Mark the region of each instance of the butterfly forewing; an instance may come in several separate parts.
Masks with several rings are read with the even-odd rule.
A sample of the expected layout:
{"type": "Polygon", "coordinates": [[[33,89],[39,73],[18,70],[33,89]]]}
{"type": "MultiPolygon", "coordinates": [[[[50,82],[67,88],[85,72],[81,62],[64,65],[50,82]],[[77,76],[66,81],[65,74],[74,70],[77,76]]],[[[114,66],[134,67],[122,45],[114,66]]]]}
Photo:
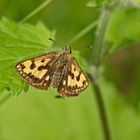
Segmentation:
{"type": "Polygon", "coordinates": [[[67,71],[63,78],[62,82],[59,87],[58,90],[58,91],[60,94],[60,95],[68,97],[71,96],[76,96],[88,86],[88,80],[84,73],[83,72],[79,65],[74,57],[72,57],[70,61],[69,65],[67,65],[67,71]]]}
{"type": "Polygon", "coordinates": [[[17,70],[20,75],[26,80],[27,80],[28,83],[37,88],[42,89],[47,89],[50,83],[50,74],[51,70],[53,67],[54,61],[55,63],[56,54],[57,53],[54,52],[50,53],[43,55],[39,57],[34,58],[24,61],[21,62],[16,65],[17,70]]]}

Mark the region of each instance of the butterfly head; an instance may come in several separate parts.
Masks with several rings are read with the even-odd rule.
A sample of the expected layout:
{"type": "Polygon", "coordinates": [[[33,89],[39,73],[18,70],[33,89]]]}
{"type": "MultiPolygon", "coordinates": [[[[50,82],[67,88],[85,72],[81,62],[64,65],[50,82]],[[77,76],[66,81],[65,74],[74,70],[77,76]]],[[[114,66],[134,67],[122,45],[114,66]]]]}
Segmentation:
{"type": "Polygon", "coordinates": [[[67,47],[63,48],[63,52],[67,54],[71,54],[72,52],[71,51],[71,47],[68,45],[67,47]]]}

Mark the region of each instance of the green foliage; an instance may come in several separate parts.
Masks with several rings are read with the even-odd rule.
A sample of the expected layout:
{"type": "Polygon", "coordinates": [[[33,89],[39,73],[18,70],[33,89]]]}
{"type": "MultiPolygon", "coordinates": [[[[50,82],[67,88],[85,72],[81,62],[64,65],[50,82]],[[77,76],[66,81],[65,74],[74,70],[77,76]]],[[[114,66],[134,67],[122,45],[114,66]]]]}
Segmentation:
{"type": "Polygon", "coordinates": [[[111,49],[113,50],[121,47],[126,45],[127,44],[137,42],[139,41],[140,33],[140,10],[136,9],[127,9],[120,7],[116,9],[114,13],[113,11],[112,18],[110,20],[106,34],[106,38],[105,38],[108,44],[111,44],[112,48],[111,49]],[[135,25],[135,29],[134,27],[135,25]]]}
{"type": "MultiPolygon", "coordinates": [[[[16,98],[12,97],[6,104],[1,107],[1,111],[0,122],[1,126],[0,137],[6,140],[23,140],[27,139],[28,140],[32,139],[36,140],[40,139],[43,140],[47,139],[52,140],[58,139],[65,140],[72,140],[70,139],[79,140],[86,140],[84,139],[90,140],[94,139],[99,140],[104,140],[100,119],[95,97],[92,94],[91,88],[88,88],[87,92],[82,93],[81,95],[76,98],[68,99],[57,99],[51,95],[55,95],[53,90],[44,91],[40,92],[37,90],[30,87],[28,93],[29,94],[22,94],[16,98]]],[[[102,91],[104,91],[103,96],[107,110],[111,129],[113,140],[117,139],[118,140],[129,140],[138,139],[140,134],[139,133],[139,116],[131,106],[120,96],[118,91],[115,89],[114,85],[110,83],[103,79],[101,83],[100,81],[102,91]]],[[[3,93],[2,97],[5,95],[3,93]]]]}
{"type": "Polygon", "coordinates": [[[2,132],[1,137],[6,140],[19,140],[17,139],[23,140],[27,139],[28,140],[32,139],[36,140],[40,139],[43,140],[47,139],[52,140],[58,139],[65,140],[72,140],[70,139],[79,140],[92,139],[94,138],[98,140],[102,140],[103,138],[102,131],[98,131],[102,129],[101,128],[100,122],[98,118],[99,117],[97,111],[96,102],[94,98],[91,93],[90,87],[87,92],[83,93],[79,97],[71,99],[58,99],[54,98],[54,91],[52,90],[44,91],[40,92],[36,89],[30,88],[28,94],[23,94],[15,98],[11,98],[6,106],[2,106],[1,110],[0,123],[2,127],[2,132]]]}
{"type": "Polygon", "coordinates": [[[100,7],[110,2],[112,0],[90,0],[87,5],[87,6],[92,7],[100,7]]]}
{"type": "Polygon", "coordinates": [[[140,1],[138,0],[120,0],[121,5],[125,6],[123,7],[132,8],[140,8],[140,1]]]}
{"type": "MultiPolygon", "coordinates": [[[[54,31],[50,31],[40,22],[36,25],[34,26],[29,24],[21,23],[17,24],[7,19],[3,18],[0,22],[0,52],[1,56],[0,65],[0,78],[4,81],[0,81],[0,91],[2,91],[5,89],[9,90],[12,93],[17,95],[18,94],[27,86],[21,78],[17,75],[15,67],[16,64],[21,61],[27,59],[44,54],[54,49],[51,48],[53,42],[48,39],[48,38],[52,38],[54,39],[55,32],[54,31]],[[7,69],[7,71],[4,70],[7,69]]],[[[85,64],[77,51],[74,51],[75,56],[86,70],[87,71],[89,71],[88,66],[87,68],[85,64]]]]}
{"type": "Polygon", "coordinates": [[[102,95],[105,102],[105,104],[107,111],[109,121],[112,135],[112,140],[128,140],[139,139],[140,137],[140,129],[139,131],[140,122],[139,117],[140,119],[140,114],[136,112],[136,111],[120,94],[119,90],[116,90],[116,89],[113,84],[114,83],[107,82],[106,80],[102,79],[102,81],[100,81],[102,91],[104,91],[104,94],[102,95]]]}
{"type": "Polygon", "coordinates": [[[16,72],[15,65],[20,61],[31,57],[36,56],[42,53],[45,53],[46,49],[52,46],[52,42],[48,40],[48,36],[54,38],[55,31],[50,32],[43,24],[39,22],[38,24],[34,26],[29,24],[17,24],[12,21],[11,21],[4,18],[0,21],[0,56],[1,54],[0,63],[0,79],[4,79],[0,82],[0,91],[2,91],[5,89],[10,90],[11,93],[15,94],[19,94],[24,88],[25,84],[22,83],[24,83],[19,77],[16,72]]]}
{"type": "MultiPolygon", "coordinates": [[[[112,140],[136,140],[140,138],[139,128],[140,128],[139,104],[140,96],[139,97],[140,90],[139,86],[140,82],[140,66],[136,67],[137,63],[133,63],[132,59],[134,58],[138,61],[139,57],[135,58],[135,54],[128,56],[130,58],[125,62],[130,65],[124,69],[122,69],[122,65],[120,56],[116,57],[118,65],[114,62],[114,67],[111,68],[106,65],[103,66],[104,54],[102,57],[101,53],[108,53],[108,51],[115,53],[121,48],[127,45],[135,49],[135,47],[130,44],[137,42],[139,47],[140,38],[140,17],[139,0],[117,0],[113,1],[109,0],[92,0],[87,4],[84,0],[78,1],[73,0],[69,1],[54,1],[46,8],[39,13],[34,11],[32,13],[37,14],[32,17],[32,14],[26,15],[42,2],[38,0],[32,1],[25,0],[25,2],[22,1],[12,0],[11,3],[7,0],[4,1],[10,3],[9,5],[5,4],[8,10],[3,10],[4,4],[3,0],[0,3],[0,10],[4,16],[10,18],[2,18],[0,22],[0,93],[1,91],[0,102],[1,107],[0,114],[0,140],[40,140],[53,140],[57,139],[66,140],[93,140],[105,140],[103,121],[109,125],[110,133],[112,140]],[[107,120],[101,120],[101,116],[103,112],[100,108],[99,102],[95,96],[96,94],[93,90],[93,81],[91,81],[88,89],[79,96],[71,99],[57,99],[53,96],[57,94],[56,90],[41,91],[28,86],[16,72],[15,66],[19,61],[27,59],[47,53],[53,50],[57,51],[59,48],[53,48],[53,42],[49,41],[48,38],[52,38],[58,42],[64,44],[68,40],[72,40],[73,54],[76,58],[81,66],[86,72],[91,74],[95,79],[99,77],[98,82],[103,100],[103,107],[105,107],[106,111],[107,120]],[[132,93],[129,98],[133,100],[134,104],[137,108],[137,112],[126,100],[126,92],[122,97],[122,91],[116,88],[118,86],[105,75],[101,74],[106,73],[112,77],[116,70],[122,70],[123,71],[121,76],[119,74],[115,77],[121,84],[123,77],[123,72],[128,76],[126,80],[132,82],[132,88],[130,89],[132,93]],[[94,61],[92,56],[96,56],[96,60],[101,60],[102,72],[98,71],[100,75],[94,75],[94,71],[91,71],[94,65],[91,62],[89,66],[82,60],[88,61],[89,58],[94,61]],[[30,23],[25,23],[18,22],[19,19],[23,19],[27,22],[27,18],[30,23]],[[80,47],[85,46],[93,43],[93,48],[80,47]],[[21,94],[17,97],[11,96],[10,100],[9,97],[10,93],[14,95],[21,94]],[[33,25],[39,18],[43,21],[33,25]],[[132,75],[133,79],[129,79],[132,73],[135,75],[132,75]],[[95,9],[87,7],[86,4],[94,8],[95,9]],[[128,71],[131,66],[132,72],[128,71]],[[56,29],[56,32],[49,29],[56,29]],[[99,54],[93,49],[98,50],[99,54]]],[[[108,61],[112,64],[112,57],[108,61]]],[[[64,45],[60,46],[59,51],[64,45]]],[[[139,48],[134,51],[138,52],[139,48]]],[[[126,87],[124,83],[122,87],[126,87]]],[[[129,47],[127,49],[131,51],[129,47]]]]}

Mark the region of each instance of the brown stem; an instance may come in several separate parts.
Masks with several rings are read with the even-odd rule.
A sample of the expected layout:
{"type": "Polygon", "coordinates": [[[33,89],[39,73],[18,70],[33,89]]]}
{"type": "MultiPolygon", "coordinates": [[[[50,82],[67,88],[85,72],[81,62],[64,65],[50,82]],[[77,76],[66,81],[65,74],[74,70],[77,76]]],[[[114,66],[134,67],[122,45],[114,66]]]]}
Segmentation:
{"type": "Polygon", "coordinates": [[[91,74],[88,74],[88,75],[93,86],[92,87],[94,91],[94,95],[96,96],[97,103],[99,111],[99,114],[101,119],[101,123],[103,128],[103,132],[104,134],[105,140],[110,140],[112,139],[111,134],[110,128],[109,125],[107,113],[104,101],[102,97],[102,93],[99,85],[96,78],[98,77],[94,78],[91,74]]]}

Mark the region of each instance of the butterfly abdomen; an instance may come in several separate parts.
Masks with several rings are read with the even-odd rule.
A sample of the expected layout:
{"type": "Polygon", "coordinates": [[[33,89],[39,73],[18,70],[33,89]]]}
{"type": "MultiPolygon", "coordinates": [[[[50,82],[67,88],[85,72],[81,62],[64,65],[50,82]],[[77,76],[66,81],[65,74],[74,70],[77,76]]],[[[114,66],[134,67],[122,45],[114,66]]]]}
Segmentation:
{"type": "Polygon", "coordinates": [[[63,76],[62,75],[62,71],[55,70],[52,77],[50,86],[54,87],[52,88],[57,88],[58,87],[60,82],[61,82],[63,76]]]}
{"type": "Polygon", "coordinates": [[[60,55],[55,66],[53,67],[55,68],[53,72],[53,74],[51,80],[50,86],[54,88],[58,88],[63,78],[64,74],[65,67],[68,62],[67,57],[64,56],[66,55],[60,55]]]}

